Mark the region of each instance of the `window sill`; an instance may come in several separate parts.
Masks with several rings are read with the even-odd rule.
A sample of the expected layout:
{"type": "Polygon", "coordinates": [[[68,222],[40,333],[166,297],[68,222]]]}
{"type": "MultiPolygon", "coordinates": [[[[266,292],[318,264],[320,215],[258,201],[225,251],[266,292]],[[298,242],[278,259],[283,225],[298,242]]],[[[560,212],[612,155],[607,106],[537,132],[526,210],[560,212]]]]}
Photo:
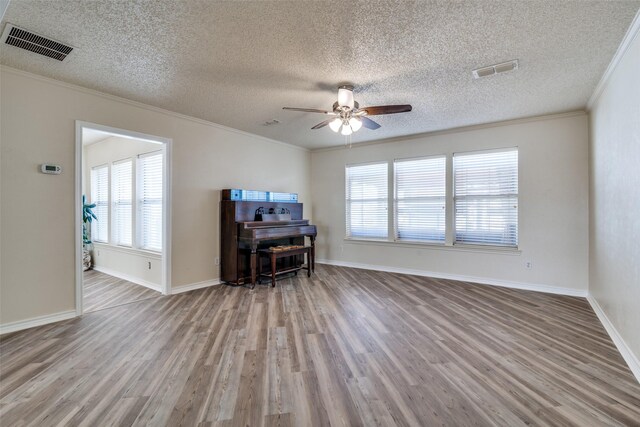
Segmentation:
{"type": "Polygon", "coordinates": [[[373,239],[351,238],[345,237],[344,241],[349,244],[387,246],[395,247],[420,248],[431,250],[460,251],[464,252],[485,253],[516,256],[521,255],[522,251],[518,248],[492,246],[474,245],[462,245],[464,244],[449,245],[442,243],[414,242],[410,241],[394,241],[379,239],[373,239]]]}
{"type": "Polygon", "coordinates": [[[159,259],[162,257],[162,253],[148,250],[129,247],[120,246],[97,242],[93,242],[92,244],[94,248],[99,249],[112,250],[112,251],[137,255],[159,259]]]}

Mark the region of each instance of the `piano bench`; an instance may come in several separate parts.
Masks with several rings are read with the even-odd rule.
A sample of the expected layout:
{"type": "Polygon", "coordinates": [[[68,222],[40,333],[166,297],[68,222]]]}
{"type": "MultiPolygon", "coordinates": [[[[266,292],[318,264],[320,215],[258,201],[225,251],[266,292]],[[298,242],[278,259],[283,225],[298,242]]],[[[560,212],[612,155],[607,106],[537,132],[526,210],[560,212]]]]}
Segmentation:
{"type": "Polygon", "coordinates": [[[259,255],[258,266],[259,269],[258,274],[259,278],[263,277],[267,277],[271,278],[272,287],[275,287],[276,281],[276,276],[284,274],[294,272],[301,270],[307,270],[307,276],[311,277],[312,267],[314,263],[312,259],[313,255],[312,246],[292,246],[288,247],[284,246],[280,246],[280,247],[261,249],[257,251],[259,255]],[[276,265],[277,259],[287,257],[291,257],[306,254],[306,266],[297,266],[281,270],[277,270],[276,265]],[[262,273],[262,264],[261,259],[262,255],[268,257],[270,261],[271,271],[268,273],[262,273]]]}

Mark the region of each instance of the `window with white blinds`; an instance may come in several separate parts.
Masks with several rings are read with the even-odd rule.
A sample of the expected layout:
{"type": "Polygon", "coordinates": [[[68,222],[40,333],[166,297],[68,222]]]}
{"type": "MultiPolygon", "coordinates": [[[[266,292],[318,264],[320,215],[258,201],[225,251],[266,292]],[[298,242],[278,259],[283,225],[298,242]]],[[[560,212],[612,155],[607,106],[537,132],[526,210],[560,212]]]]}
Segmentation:
{"type": "Polygon", "coordinates": [[[104,165],[95,167],[91,169],[91,201],[95,204],[94,213],[98,217],[91,222],[91,240],[95,242],[108,243],[109,221],[109,181],[108,166],[104,165]]]}
{"type": "Polygon", "coordinates": [[[388,234],[388,162],[374,164],[354,165],[346,166],[346,229],[347,237],[386,239],[388,234]]]}
{"type": "Polygon", "coordinates": [[[518,247],[518,149],[498,151],[453,154],[454,174],[455,243],[474,244],[518,247]]]}
{"type": "Polygon", "coordinates": [[[112,168],[112,201],[113,231],[112,235],[114,244],[124,246],[132,246],[132,210],[133,180],[132,159],[125,160],[113,163],[112,168]]]}
{"type": "Polygon", "coordinates": [[[139,240],[139,244],[141,248],[154,251],[162,251],[162,214],[163,174],[163,153],[159,151],[138,156],[138,192],[139,240]]]}
{"type": "Polygon", "coordinates": [[[433,157],[419,159],[395,160],[394,165],[395,198],[394,202],[395,218],[395,236],[396,240],[439,242],[445,242],[446,212],[446,156],[433,157]]]}

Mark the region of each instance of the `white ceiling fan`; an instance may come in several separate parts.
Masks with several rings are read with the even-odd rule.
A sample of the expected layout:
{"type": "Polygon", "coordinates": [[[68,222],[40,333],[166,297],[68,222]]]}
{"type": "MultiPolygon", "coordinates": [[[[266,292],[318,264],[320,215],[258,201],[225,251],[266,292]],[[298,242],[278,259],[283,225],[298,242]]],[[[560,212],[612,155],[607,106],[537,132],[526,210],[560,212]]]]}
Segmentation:
{"type": "Polygon", "coordinates": [[[373,130],[380,128],[379,124],[367,117],[377,115],[392,114],[408,112],[412,110],[412,106],[407,104],[403,105],[392,105],[365,107],[360,108],[358,103],[354,100],[353,91],[354,87],[351,85],[343,85],[338,87],[338,99],[333,105],[332,111],[328,111],[316,109],[302,108],[282,107],[286,110],[319,113],[332,116],[332,117],[312,127],[311,129],[318,129],[328,125],[335,133],[339,132],[343,135],[347,136],[357,131],[363,126],[368,129],[373,130]]]}

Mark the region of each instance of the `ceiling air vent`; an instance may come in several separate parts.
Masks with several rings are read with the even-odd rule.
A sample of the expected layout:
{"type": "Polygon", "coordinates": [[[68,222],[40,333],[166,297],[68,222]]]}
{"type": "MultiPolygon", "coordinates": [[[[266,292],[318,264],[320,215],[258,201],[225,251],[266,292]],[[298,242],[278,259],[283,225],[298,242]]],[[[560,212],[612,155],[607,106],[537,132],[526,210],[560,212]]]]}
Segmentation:
{"type": "Polygon", "coordinates": [[[476,69],[472,71],[473,77],[476,79],[510,71],[518,69],[518,59],[509,61],[480,68],[476,69]]]}
{"type": "Polygon", "coordinates": [[[61,61],[62,61],[75,49],[72,47],[42,36],[33,33],[15,26],[11,24],[7,24],[2,35],[1,39],[4,43],[61,61]]]}

